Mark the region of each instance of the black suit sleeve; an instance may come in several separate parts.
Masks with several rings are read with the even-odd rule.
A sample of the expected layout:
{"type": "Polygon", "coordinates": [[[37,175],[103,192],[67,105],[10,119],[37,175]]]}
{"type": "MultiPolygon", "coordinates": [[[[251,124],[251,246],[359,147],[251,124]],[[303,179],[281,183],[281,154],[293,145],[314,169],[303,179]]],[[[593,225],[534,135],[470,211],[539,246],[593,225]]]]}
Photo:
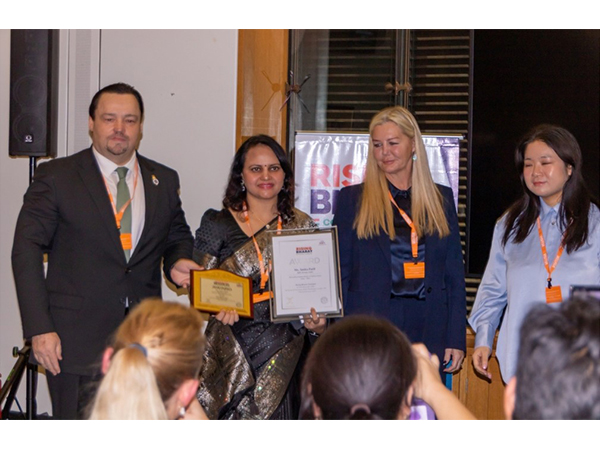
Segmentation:
{"type": "Polygon", "coordinates": [[[189,227],[186,221],[179,193],[180,187],[178,175],[175,172],[173,186],[170,195],[171,210],[172,218],[166,243],[166,247],[163,255],[164,259],[163,268],[165,275],[168,280],[172,282],[170,275],[171,267],[180,259],[192,259],[193,245],[193,238],[189,227]]]}
{"type": "Polygon", "coordinates": [[[24,203],[19,214],[14,237],[12,252],[12,266],[21,315],[24,338],[30,338],[36,335],[56,331],[49,310],[49,299],[46,287],[43,263],[44,253],[50,248],[59,220],[59,213],[56,201],[54,179],[50,164],[42,164],[37,168],[34,180],[24,196],[24,203]]]}

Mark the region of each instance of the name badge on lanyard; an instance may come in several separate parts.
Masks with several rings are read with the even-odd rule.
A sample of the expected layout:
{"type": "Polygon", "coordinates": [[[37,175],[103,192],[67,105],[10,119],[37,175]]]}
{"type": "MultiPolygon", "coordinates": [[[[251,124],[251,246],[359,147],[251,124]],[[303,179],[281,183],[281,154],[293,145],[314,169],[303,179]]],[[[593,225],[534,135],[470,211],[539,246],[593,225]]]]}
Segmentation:
{"type": "Polygon", "coordinates": [[[421,279],[425,277],[425,263],[416,261],[418,257],[418,236],[413,223],[409,216],[398,206],[390,192],[388,191],[389,198],[411,229],[411,248],[414,261],[412,262],[405,262],[403,265],[405,279],[421,279]]]}
{"type": "Polygon", "coordinates": [[[552,273],[556,267],[559,260],[563,252],[563,245],[561,244],[557,252],[557,254],[551,267],[549,263],[545,242],[542,231],[540,218],[538,216],[537,225],[545,268],[548,273],[547,286],[545,290],[546,302],[549,303],[557,303],[562,302],[562,295],[560,286],[552,286],[552,273]]]}
{"type": "Polygon", "coordinates": [[[120,234],[120,239],[123,250],[131,250],[132,248],[132,237],[131,233],[122,233],[124,234],[120,234]]]}
{"type": "Polygon", "coordinates": [[[423,262],[414,263],[410,262],[404,262],[404,273],[406,279],[419,279],[425,277],[425,263],[423,262]]]}
{"type": "MultiPolygon", "coordinates": [[[[125,211],[131,204],[135,193],[138,181],[139,171],[138,165],[136,163],[134,171],[134,179],[133,192],[130,196],[129,200],[123,205],[119,211],[117,211],[116,206],[116,202],[113,198],[110,188],[106,179],[107,178],[103,176],[108,195],[113,211],[115,218],[116,225],[118,230],[121,230],[121,221],[125,211]]],[[[132,250],[132,233],[120,233],[120,239],[123,250],[132,250]]]]}
{"type": "MultiPolygon", "coordinates": [[[[250,222],[249,212],[245,201],[243,204],[243,214],[244,220],[250,231],[254,246],[257,254],[261,276],[260,281],[260,289],[259,293],[253,295],[253,302],[257,303],[261,301],[268,300],[272,294],[271,292],[264,292],[269,277],[269,273],[271,269],[271,264],[267,267],[264,262],[263,254],[255,238],[250,222]]],[[[279,213],[277,226],[278,234],[282,229],[282,219],[279,213]]]]}

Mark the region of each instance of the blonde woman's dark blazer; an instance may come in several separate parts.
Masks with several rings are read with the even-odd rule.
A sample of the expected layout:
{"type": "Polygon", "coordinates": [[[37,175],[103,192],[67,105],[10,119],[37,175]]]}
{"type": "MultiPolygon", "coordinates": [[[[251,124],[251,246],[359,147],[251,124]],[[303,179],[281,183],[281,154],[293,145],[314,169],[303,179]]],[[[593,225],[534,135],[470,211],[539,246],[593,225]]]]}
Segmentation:
{"type": "MultiPolygon", "coordinates": [[[[465,276],[456,210],[451,189],[444,186],[436,185],[442,194],[444,201],[444,209],[450,229],[450,235],[440,239],[437,234],[425,236],[425,281],[426,323],[423,331],[424,341],[431,352],[443,356],[445,347],[466,350],[466,303],[465,276]]],[[[394,322],[396,318],[390,316],[389,303],[392,289],[391,254],[391,242],[388,235],[382,232],[378,236],[368,239],[359,239],[352,226],[359,208],[363,184],[345,187],[338,195],[334,220],[333,224],[338,226],[342,285],[345,314],[369,314],[384,317],[394,322]]]]}

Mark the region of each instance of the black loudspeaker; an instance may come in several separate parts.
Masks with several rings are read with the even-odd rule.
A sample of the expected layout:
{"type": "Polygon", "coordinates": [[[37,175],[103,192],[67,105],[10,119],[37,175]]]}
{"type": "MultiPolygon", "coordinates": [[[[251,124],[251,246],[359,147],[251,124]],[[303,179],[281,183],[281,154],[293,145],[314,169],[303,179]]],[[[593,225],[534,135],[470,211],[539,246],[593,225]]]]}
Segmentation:
{"type": "Polygon", "coordinates": [[[58,30],[11,30],[10,116],[9,149],[9,156],[55,157],[57,148],[56,134],[57,128],[58,66],[58,30]]]}

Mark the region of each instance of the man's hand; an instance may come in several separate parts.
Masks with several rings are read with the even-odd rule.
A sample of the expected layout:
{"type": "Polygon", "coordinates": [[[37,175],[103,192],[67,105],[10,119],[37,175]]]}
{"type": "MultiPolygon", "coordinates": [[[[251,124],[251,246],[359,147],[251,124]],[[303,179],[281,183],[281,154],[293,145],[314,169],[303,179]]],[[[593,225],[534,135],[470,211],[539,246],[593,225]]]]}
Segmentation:
{"type": "Polygon", "coordinates": [[[180,259],[172,266],[170,273],[171,278],[175,284],[181,287],[188,289],[190,285],[190,270],[204,270],[204,268],[192,260],[188,259],[180,259]]]}
{"type": "Polygon", "coordinates": [[[59,360],[62,360],[62,355],[61,340],[56,332],[47,333],[33,336],[32,341],[32,345],[35,358],[43,367],[54,375],[60,374],[60,369],[59,360]]]}

